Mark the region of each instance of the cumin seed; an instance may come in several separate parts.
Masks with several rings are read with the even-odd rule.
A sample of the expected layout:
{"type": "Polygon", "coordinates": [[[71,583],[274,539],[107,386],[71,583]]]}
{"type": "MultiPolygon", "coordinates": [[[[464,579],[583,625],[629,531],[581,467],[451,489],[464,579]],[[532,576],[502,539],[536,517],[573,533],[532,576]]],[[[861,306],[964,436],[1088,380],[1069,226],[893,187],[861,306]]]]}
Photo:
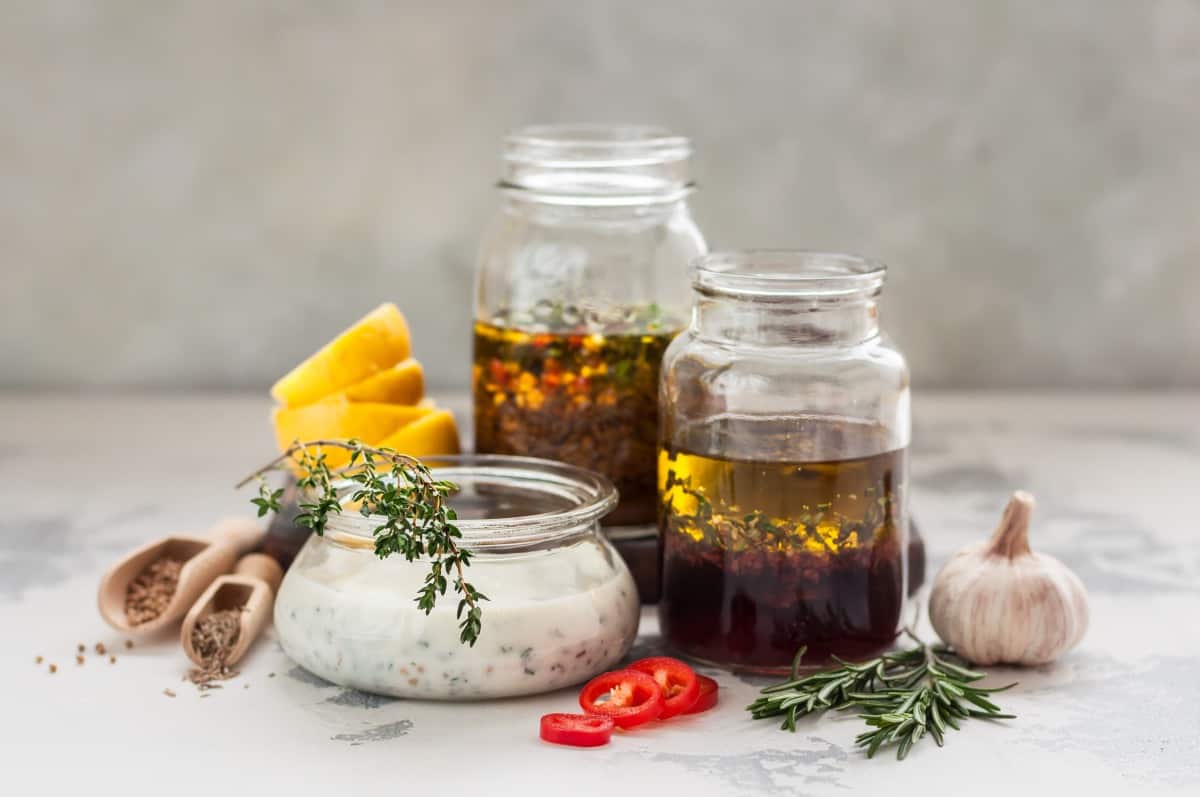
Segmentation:
{"type": "Polygon", "coordinates": [[[213,612],[199,619],[192,630],[191,645],[204,662],[201,666],[190,671],[187,678],[201,689],[220,688],[215,682],[230,679],[239,673],[226,663],[240,636],[240,623],[241,607],[213,612]]]}
{"type": "MultiPolygon", "coordinates": [[[[153,620],[160,616],[169,604],[178,586],[179,575],[183,564],[182,560],[164,556],[152,562],[130,582],[127,588],[125,602],[125,613],[130,623],[136,626],[153,620]]],[[[126,646],[131,647],[132,643],[127,641],[126,646]]]]}

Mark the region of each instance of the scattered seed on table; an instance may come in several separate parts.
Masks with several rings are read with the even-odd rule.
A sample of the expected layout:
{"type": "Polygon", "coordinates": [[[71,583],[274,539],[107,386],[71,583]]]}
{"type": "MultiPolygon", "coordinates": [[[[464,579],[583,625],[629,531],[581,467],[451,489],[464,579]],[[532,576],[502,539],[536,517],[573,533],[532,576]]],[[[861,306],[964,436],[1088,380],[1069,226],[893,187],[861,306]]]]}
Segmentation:
{"type": "Polygon", "coordinates": [[[77,646],[77,652],[80,653],[84,653],[86,649],[85,645],[81,643],[80,642],[77,646]]]}
{"type": "Polygon", "coordinates": [[[76,655],[75,659],[78,666],[79,665],[83,665],[85,661],[85,658],[81,655],[76,655]]]}
{"type": "Polygon", "coordinates": [[[132,649],[134,646],[133,640],[127,639],[124,641],[124,645],[126,649],[132,649]]]}
{"type": "Polygon", "coordinates": [[[118,658],[114,655],[110,655],[109,658],[110,664],[116,663],[117,659],[118,658]]]}
{"type": "Polygon", "coordinates": [[[49,669],[49,673],[53,674],[57,672],[57,665],[52,663],[51,663],[48,668],[49,669]]]}
{"type": "Polygon", "coordinates": [[[101,655],[102,656],[106,654],[106,646],[102,643],[96,643],[95,648],[94,648],[97,655],[101,655]]]}
{"type": "Polygon", "coordinates": [[[176,693],[167,687],[163,691],[164,695],[171,698],[176,698],[176,693]]]}
{"type": "Polygon", "coordinates": [[[268,674],[269,679],[270,678],[274,678],[276,673],[272,672],[268,674]]]}
{"type": "Polygon", "coordinates": [[[43,657],[39,655],[35,658],[35,662],[36,664],[40,664],[44,661],[43,657]]]}

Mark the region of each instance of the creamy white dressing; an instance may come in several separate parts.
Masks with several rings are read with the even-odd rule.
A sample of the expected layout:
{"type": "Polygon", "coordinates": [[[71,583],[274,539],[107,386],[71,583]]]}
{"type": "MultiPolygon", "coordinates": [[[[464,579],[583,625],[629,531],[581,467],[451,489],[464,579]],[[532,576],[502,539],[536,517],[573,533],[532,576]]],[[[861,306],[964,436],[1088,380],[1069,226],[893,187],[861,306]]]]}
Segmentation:
{"type": "Polygon", "coordinates": [[[568,546],[530,553],[475,556],[467,578],[490,599],[483,606],[482,634],[473,648],[459,642],[456,595],[449,589],[429,616],[417,608],[414,599],[428,569],[426,562],[405,562],[401,556],[380,560],[370,550],[343,548],[316,537],[310,539],[283,581],[275,605],[275,625],[284,651],[305,669],[333,683],[397,697],[437,699],[475,699],[533,694],[576,684],[615,665],[628,651],[636,636],[640,605],[629,569],[608,543],[594,536],[568,546]]]}

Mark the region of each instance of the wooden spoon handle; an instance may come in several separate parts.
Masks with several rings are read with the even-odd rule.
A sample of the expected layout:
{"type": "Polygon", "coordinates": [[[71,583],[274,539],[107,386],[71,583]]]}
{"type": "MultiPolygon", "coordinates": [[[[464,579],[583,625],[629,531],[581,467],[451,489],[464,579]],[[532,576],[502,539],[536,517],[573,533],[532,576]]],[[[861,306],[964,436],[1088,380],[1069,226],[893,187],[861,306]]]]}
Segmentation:
{"type": "Polygon", "coordinates": [[[265,554],[253,553],[242,557],[238,562],[234,570],[235,574],[258,579],[265,583],[273,595],[277,591],[283,576],[282,568],[273,558],[265,554]]]}
{"type": "Polygon", "coordinates": [[[211,527],[208,533],[219,544],[233,548],[237,554],[244,554],[257,548],[264,538],[266,531],[255,519],[244,517],[230,517],[221,520],[211,527]]]}

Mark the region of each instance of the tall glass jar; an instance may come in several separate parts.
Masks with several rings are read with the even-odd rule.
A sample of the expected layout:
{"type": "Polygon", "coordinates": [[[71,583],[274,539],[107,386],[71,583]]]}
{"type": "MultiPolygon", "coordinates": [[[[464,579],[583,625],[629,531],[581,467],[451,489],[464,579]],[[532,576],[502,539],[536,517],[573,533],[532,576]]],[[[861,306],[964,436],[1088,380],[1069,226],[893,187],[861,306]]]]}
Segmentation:
{"type": "Polygon", "coordinates": [[[906,450],[910,440],[909,374],[904,358],[879,331],[877,303],[886,272],[880,265],[852,256],[803,252],[752,251],[699,257],[693,269],[694,303],[690,327],[674,341],[664,357],[660,401],[663,419],[658,467],[662,566],[661,629],[669,644],[689,656],[722,666],[763,671],[785,671],[799,647],[807,646],[805,663],[819,663],[830,656],[863,657],[886,647],[895,637],[906,592],[907,483],[906,450]]]}
{"type": "Polygon", "coordinates": [[[473,366],[475,451],[551,458],[598,471],[616,483],[621,501],[604,525],[633,527],[651,535],[649,562],[653,563],[658,378],[662,353],[682,327],[687,297],[686,264],[707,249],[685,201],[694,188],[689,175],[690,141],[657,128],[573,125],[528,127],[509,135],[504,142],[501,206],[482,242],[477,271],[473,366]]]}

